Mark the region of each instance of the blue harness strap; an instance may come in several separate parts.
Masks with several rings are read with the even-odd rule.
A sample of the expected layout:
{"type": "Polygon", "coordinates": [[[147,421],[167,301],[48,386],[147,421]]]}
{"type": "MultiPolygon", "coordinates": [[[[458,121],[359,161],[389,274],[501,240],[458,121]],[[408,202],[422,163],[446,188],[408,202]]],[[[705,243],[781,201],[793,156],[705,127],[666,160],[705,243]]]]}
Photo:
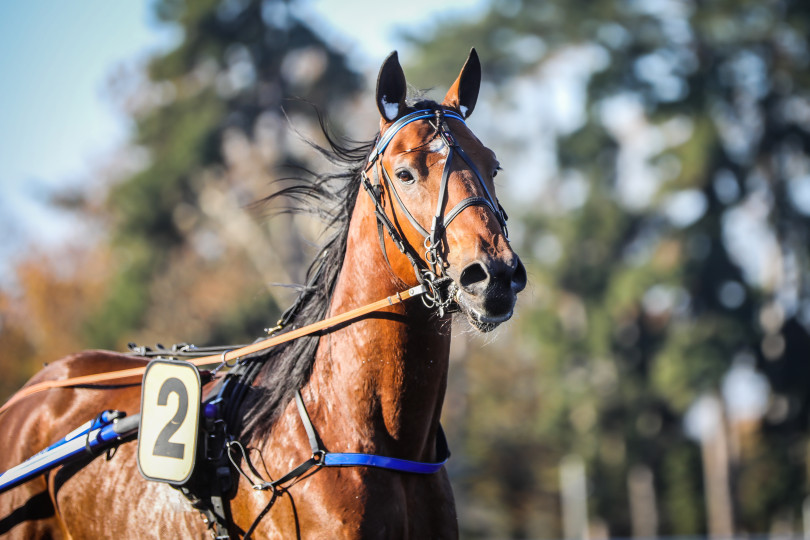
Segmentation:
{"type": "Polygon", "coordinates": [[[419,462],[370,454],[352,453],[335,453],[325,452],[323,459],[323,467],[341,467],[364,466],[380,468],[406,473],[423,474],[432,474],[438,472],[449,460],[450,454],[444,433],[440,425],[437,436],[437,456],[441,460],[436,462],[419,462]]]}
{"type": "MultiPolygon", "coordinates": [[[[415,121],[435,117],[435,111],[431,109],[422,109],[404,116],[392,124],[381,138],[377,142],[367,161],[371,163],[379,157],[383,153],[394,137],[403,127],[415,121]]],[[[452,118],[460,121],[466,125],[464,118],[453,111],[445,110],[444,113],[445,117],[452,118]]]]}

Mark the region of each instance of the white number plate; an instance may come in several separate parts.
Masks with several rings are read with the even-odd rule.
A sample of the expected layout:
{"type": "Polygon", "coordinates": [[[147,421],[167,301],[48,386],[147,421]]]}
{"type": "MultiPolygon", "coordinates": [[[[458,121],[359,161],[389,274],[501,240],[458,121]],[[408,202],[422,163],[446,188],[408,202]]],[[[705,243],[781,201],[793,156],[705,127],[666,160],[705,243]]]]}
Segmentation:
{"type": "Polygon", "coordinates": [[[143,476],[150,480],[164,481],[174,484],[182,484],[188,480],[193,471],[195,461],[201,398],[201,383],[198,371],[192,364],[180,361],[154,360],[148,364],[143,378],[141,400],[141,415],[138,439],[138,465],[143,476]]]}

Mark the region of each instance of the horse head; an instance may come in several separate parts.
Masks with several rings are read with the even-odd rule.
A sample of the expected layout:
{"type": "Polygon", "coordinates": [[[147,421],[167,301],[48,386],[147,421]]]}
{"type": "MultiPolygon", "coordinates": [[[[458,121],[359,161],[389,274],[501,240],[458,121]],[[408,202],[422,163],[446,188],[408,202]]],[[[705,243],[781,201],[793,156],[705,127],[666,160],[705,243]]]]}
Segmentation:
{"type": "Polygon", "coordinates": [[[380,137],[370,157],[363,182],[377,204],[381,245],[385,228],[390,236],[383,248],[393,271],[403,282],[412,283],[416,279],[431,288],[449,282],[443,299],[436,291],[431,301],[440,306],[440,315],[451,302],[463,311],[472,325],[482,331],[489,331],[511,317],[518,293],[525,288],[527,277],[525,268],[509,244],[505,214],[495,195],[494,177],[500,169],[496,155],[475,136],[465,123],[475,108],[481,80],[481,66],[474,48],[441,104],[429,101],[406,102],[407,83],[395,51],[386,59],[379,73],[376,100],[380,115],[380,137]],[[398,248],[401,254],[387,255],[398,248]]]}

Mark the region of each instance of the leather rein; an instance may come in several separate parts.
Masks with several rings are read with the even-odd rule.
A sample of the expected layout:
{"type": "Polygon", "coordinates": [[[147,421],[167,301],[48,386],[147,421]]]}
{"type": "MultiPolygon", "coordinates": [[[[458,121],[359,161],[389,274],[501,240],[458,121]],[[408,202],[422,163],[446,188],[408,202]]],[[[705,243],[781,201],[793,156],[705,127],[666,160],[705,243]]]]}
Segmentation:
{"type": "MultiPolygon", "coordinates": [[[[220,354],[208,355],[191,359],[190,363],[197,367],[219,363],[214,370],[214,374],[224,367],[232,367],[235,361],[248,355],[268,349],[286,342],[324,330],[358,318],[364,315],[402,302],[410,298],[424,294],[427,288],[420,285],[375,302],[297,329],[239,348],[225,351],[220,354]]],[[[0,409],[0,414],[21,399],[49,389],[73,387],[118,380],[143,375],[146,367],[128,369],[69,378],[59,380],[45,381],[22,388],[7,402],[0,409]]],[[[187,350],[191,352],[193,348],[187,350]]]]}

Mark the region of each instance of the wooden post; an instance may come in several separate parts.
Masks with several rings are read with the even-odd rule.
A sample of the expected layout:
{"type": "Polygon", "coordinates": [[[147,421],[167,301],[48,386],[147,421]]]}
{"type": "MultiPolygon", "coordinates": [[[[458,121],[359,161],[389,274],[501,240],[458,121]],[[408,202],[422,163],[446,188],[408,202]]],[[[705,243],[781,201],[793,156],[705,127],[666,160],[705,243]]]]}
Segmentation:
{"type": "Polygon", "coordinates": [[[653,472],[646,465],[636,465],[628,472],[628,490],[632,532],[633,538],[655,538],[658,534],[658,516],[653,472]]]}
{"type": "Polygon", "coordinates": [[[709,398],[711,406],[706,408],[708,414],[714,414],[713,429],[707,431],[701,438],[701,447],[708,521],[708,533],[711,538],[731,538],[734,534],[734,527],[733,506],[730,485],[730,472],[729,445],[726,422],[722,401],[718,397],[714,396],[709,398]]]}
{"type": "Polygon", "coordinates": [[[584,461],[577,455],[568,455],[561,460],[560,469],[563,527],[564,539],[569,540],[588,540],[587,488],[584,461]]]}

